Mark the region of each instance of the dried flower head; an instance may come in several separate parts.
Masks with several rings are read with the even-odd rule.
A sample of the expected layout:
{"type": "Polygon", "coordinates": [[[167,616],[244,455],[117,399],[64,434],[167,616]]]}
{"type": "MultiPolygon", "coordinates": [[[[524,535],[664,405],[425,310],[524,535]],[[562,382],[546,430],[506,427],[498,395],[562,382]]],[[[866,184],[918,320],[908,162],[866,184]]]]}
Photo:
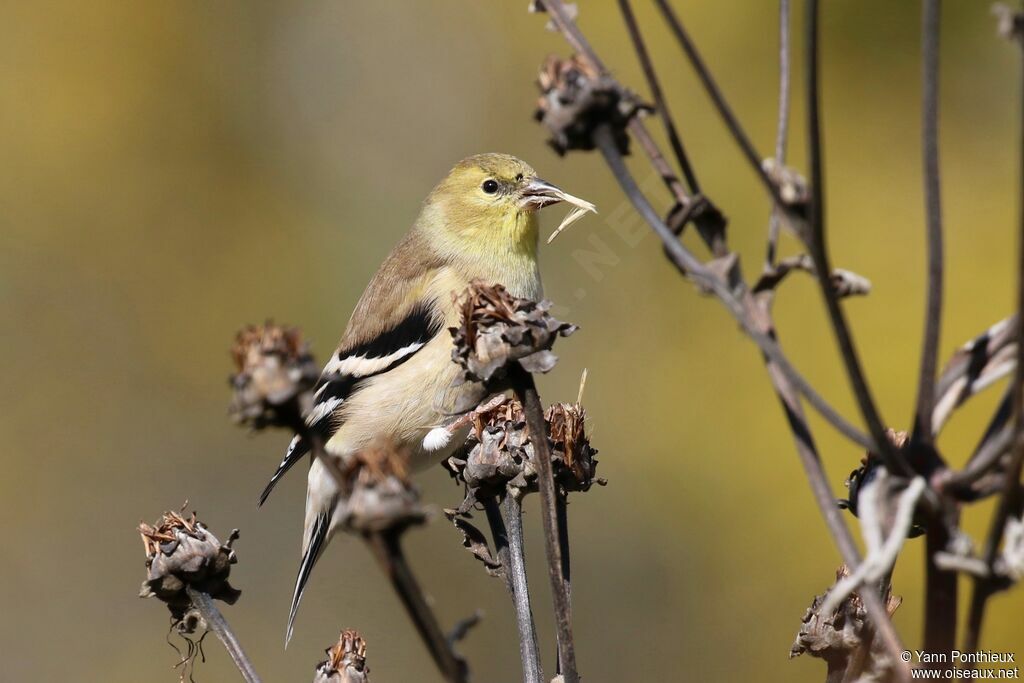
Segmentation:
{"type": "MultiPolygon", "coordinates": [[[[444,463],[454,477],[466,485],[467,495],[462,505],[454,512],[465,513],[479,500],[486,496],[502,496],[509,492],[520,496],[537,490],[537,474],[532,443],[521,404],[513,399],[477,413],[465,447],[444,463]]],[[[597,465],[596,453],[585,433],[585,411],[580,404],[557,403],[549,407],[545,415],[555,481],[563,492],[588,490],[594,483],[606,483],[594,477],[597,465]]]]}
{"type": "Polygon", "coordinates": [[[326,650],[327,659],[318,665],[314,676],[313,683],[369,683],[369,668],[366,664],[366,643],[357,631],[350,629],[342,630],[338,643],[326,650]]]}
{"type": "Polygon", "coordinates": [[[504,495],[506,489],[527,490],[536,478],[536,471],[532,461],[532,447],[529,442],[525,417],[518,400],[510,400],[490,410],[477,414],[465,448],[448,459],[445,464],[455,478],[464,482],[467,488],[467,498],[460,510],[466,511],[483,495],[504,495]]]}
{"type": "Polygon", "coordinates": [[[638,111],[651,109],[637,103],[636,98],[610,77],[601,73],[582,57],[575,55],[566,59],[551,54],[541,66],[537,81],[541,94],[534,117],[552,133],[548,143],[560,156],[571,150],[594,150],[593,133],[599,124],[609,124],[619,150],[624,154],[628,153],[629,138],[626,129],[628,122],[638,111]]]}
{"type": "MultiPolygon", "coordinates": [[[[864,629],[867,623],[867,612],[859,595],[854,593],[844,600],[832,614],[821,614],[820,609],[829,592],[815,597],[801,620],[801,625],[790,652],[791,658],[804,654],[823,659],[828,663],[830,673],[845,670],[853,654],[864,645],[863,639],[864,629]]],[[[887,680],[884,675],[895,663],[890,661],[880,641],[875,639],[870,657],[865,658],[865,678],[853,678],[850,680],[887,680]],[[880,676],[873,679],[868,674],[880,676]]],[[[886,591],[885,601],[887,612],[891,616],[902,602],[902,598],[891,595],[891,588],[886,591]]],[[[850,575],[849,568],[842,564],[836,572],[836,583],[850,575]]]]}
{"type": "Polygon", "coordinates": [[[241,594],[228,583],[231,566],[237,561],[232,544],[238,536],[237,530],[232,531],[224,545],[197,519],[194,513],[187,517],[178,512],[165,512],[155,525],[140,523],[139,528],[146,554],[147,577],[141,588],[140,597],[156,597],[167,604],[177,623],[183,623],[191,602],[185,590],[188,586],[232,605],[241,594]]]}
{"type": "Polygon", "coordinates": [[[379,439],[357,452],[344,466],[343,472],[348,490],[340,512],[343,526],[351,531],[368,532],[402,528],[423,522],[426,518],[426,511],[418,504],[419,496],[408,477],[409,452],[388,439],[379,439]]]}
{"type": "Polygon", "coordinates": [[[567,491],[586,491],[596,482],[604,484],[603,480],[595,479],[597,450],[592,448],[585,431],[586,411],[580,403],[556,403],[549,406],[545,413],[552,453],[552,459],[556,479],[560,486],[567,491]]]}
{"type": "Polygon", "coordinates": [[[485,382],[500,378],[506,365],[517,361],[527,372],[548,372],[558,359],[550,350],[558,336],[567,337],[576,330],[576,326],[556,320],[548,313],[551,305],[547,300],[539,302],[512,296],[501,284],[490,285],[476,279],[456,300],[461,312],[461,325],[450,330],[454,338],[453,360],[465,369],[465,380],[485,382]]]}
{"type": "Polygon", "coordinates": [[[259,429],[269,426],[293,426],[294,416],[309,407],[292,403],[312,390],[320,372],[299,329],[280,326],[269,322],[260,326],[249,326],[237,333],[231,352],[237,370],[230,380],[234,393],[229,412],[237,422],[259,429]]]}

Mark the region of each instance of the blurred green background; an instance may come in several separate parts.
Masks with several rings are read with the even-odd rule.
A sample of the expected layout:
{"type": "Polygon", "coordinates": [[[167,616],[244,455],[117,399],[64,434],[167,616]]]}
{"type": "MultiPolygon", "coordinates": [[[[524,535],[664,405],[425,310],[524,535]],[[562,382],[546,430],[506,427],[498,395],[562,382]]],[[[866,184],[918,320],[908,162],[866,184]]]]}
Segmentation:
{"type": "MultiPolygon", "coordinates": [[[[305,680],[342,627],[357,627],[367,639],[374,681],[437,680],[428,658],[364,547],[353,539],[337,538],[314,575],[290,649],[282,650],[285,616],[297,564],[304,475],[291,474],[262,511],[254,503],[289,438],[278,433],[249,437],[227,421],[229,344],[237,327],[269,318],[302,326],[323,359],[376,266],[410,224],[424,195],[455,161],[473,152],[506,151],[527,159],[545,177],[598,204],[602,214],[584,219],[542,254],[547,292],[583,330],[560,344],[561,363],[540,387],[547,401],[574,398],[581,369],[590,368],[586,403],[607,486],[572,500],[574,604],[580,666],[587,680],[819,681],[821,662],[786,657],[806,605],[831,582],[839,559],[816,511],[757,352],[716,302],[700,296],[671,269],[594,153],[556,158],[531,118],[536,68],[547,53],[569,51],[521,1],[449,0],[445,2],[5,2],[0,10],[0,306],[6,394],[0,416],[5,455],[0,491],[0,644],[3,681],[174,681],[163,606],[134,597],[145,568],[134,526],[188,500],[216,532],[242,529],[235,580],[244,597],[226,611],[266,680],[305,680]]],[[[846,305],[880,408],[892,425],[905,428],[911,417],[924,296],[917,3],[826,3],[823,20],[828,217],[835,263],[870,277],[875,291],[846,305]]],[[[943,25],[942,150],[949,265],[942,356],[1012,309],[1016,180],[1016,61],[983,3],[948,3],[943,25]]],[[[638,10],[703,185],[729,216],[731,238],[751,274],[759,268],[769,205],[648,2],[638,10]]],[[[776,102],[776,4],[723,0],[676,4],[762,155],[772,148],[776,102]]],[[[409,537],[412,559],[447,624],[481,607],[487,616],[463,645],[478,681],[516,681],[520,664],[504,586],[488,578],[440,521],[409,537]]],[[[795,275],[776,304],[782,340],[799,366],[846,415],[856,413],[810,278],[795,275]]],[[[618,77],[645,92],[614,2],[583,2],[581,24],[618,77]]],[[[910,542],[895,572],[896,592],[906,597],[896,621],[908,645],[920,644],[922,542],[910,542]]],[[[994,598],[983,645],[1024,654],[1023,591],[994,598]]],[[[958,415],[940,443],[953,464],[963,463],[997,397],[991,391],[958,415]]],[[[547,662],[553,651],[536,502],[529,501],[530,566],[547,662]]],[[[862,454],[814,420],[836,495],[862,454]]],[[[427,501],[452,505],[461,492],[439,468],[421,478],[427,501]]],[[[235,680],[228,658],[210,638],[198,681],[235,680]]],[[[801,97],[796,96],[792,154],[802,168],[801,97]]],[[[967,513],[967,528],[978,538],[990,512],[988,506],[967,513]]],[[[645,164],[633,161],[642,182],[659,191],[645,164]]]]}

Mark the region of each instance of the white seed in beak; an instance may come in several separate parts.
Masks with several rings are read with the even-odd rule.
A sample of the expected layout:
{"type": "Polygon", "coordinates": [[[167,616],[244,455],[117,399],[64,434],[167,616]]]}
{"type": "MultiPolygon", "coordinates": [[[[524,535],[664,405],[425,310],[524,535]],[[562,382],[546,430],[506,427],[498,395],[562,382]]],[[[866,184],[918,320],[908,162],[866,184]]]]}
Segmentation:
{"type": "Polygon", "coordinates": [[[543,180],[536,178],[530,182],[524,190],[523,199],[523,206],[535,209],[564,201],[575,207],[563,220],[547,240],[549,244],[565,229],[588,212],[597,213],[596,208],[592,203],[572,195],[557,187],[543,180]]]}

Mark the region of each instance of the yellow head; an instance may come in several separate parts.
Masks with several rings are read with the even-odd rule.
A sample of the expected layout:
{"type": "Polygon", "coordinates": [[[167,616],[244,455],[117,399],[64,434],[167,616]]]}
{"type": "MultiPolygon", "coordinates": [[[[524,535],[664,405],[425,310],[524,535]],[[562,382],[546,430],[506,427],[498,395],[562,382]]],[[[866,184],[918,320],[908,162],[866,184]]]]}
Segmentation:
{"type": "Polygon", "coordinates": [[[449,249],[477,254],[499,250],[534,256],[537,249],[538,235],[537,210],[572,197],[555,186],[540,179],[532,167],[517,158],[506,154],[488,153],[469,157],[458,163],[435,188],[426,201],[417,226],[429,232],[432,238],[444,244],[449,249]]]}

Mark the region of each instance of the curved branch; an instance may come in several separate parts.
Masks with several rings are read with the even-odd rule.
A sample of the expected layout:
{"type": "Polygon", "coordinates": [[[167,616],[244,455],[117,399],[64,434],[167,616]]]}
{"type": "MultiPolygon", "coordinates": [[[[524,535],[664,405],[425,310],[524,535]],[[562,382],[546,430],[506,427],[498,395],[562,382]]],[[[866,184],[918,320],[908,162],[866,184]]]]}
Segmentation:
{"type": "Polygon", "coordinates": [[[931,420],[935,405],[935,380],[943,298],[943,244],[939,153],[938,146],[940,0],[924,0],[922,24],[923,63],[922,74],[922,135],[924,182],[928,248],[926,309],[914,427],[914,439],[930,445],[933,440],[931,420]]]}

